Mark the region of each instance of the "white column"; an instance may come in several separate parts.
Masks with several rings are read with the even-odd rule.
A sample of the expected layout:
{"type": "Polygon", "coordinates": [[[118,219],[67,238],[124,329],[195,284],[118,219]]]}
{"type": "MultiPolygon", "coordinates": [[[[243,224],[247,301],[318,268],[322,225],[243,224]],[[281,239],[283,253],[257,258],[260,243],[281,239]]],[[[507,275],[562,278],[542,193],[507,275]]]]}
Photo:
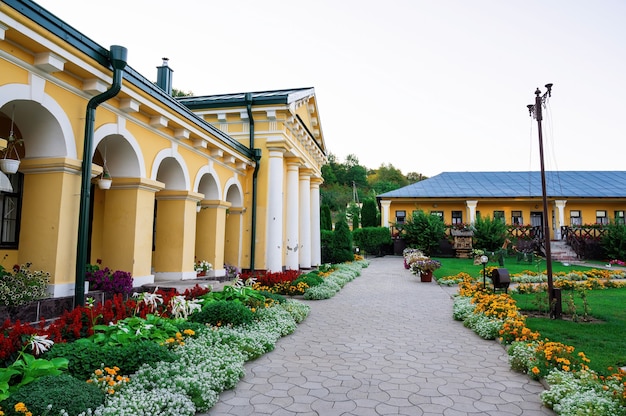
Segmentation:
{"type": "Polygon", "coordinates": [[[321,236],[320,213],[320,189],[321,179],[317,178],[312,178],[311,183],[311,238],[311,266],[317,266],[321,265],[321,236]]]}
{"type": "Polygon", "coordinates": [[[266,262],[268,271],[273,272],[282,272],[283,224],[283,149],[269,149],[268,196],[267,237],[266,254],[266,262]]]}
{"type": "Polygon", "coordinates": [[[564,209],[567,201],[565,200],[555,200],[555,204],[557,208],[558,216],[557,223],[558,225],[555,231],[555,238],[558,240],[562,239],[561,234],[561,227],[565,226],[564,219],[565,221],[564,209]]]}
{"type": "Polygon", "coordinates": [[[310,199],[311,195],[310,188],[310,171],[304,170],[300,170],[299,183],[300,190],[299,195],[300,199],[299,210],[300,214],[299,229],[299,240],[300,244],[299,255],[299,260],[300,268],[311,268],[311,204],[310,199]]]}
{"type": "Polygon", "coordinates": [[[469,214],[470,224],[474,224],[476,219],[476,208],[478,201],[474,200],[469,200],[467,201],[466,202],[467,207],[469,210],[469,214]]]}
{"type": "Polygon", "coordinates": [[[390,209],[391,201],[381,200],[380,203],[381,203],[382,213],[381,218],[382,216],[382,221],[381,226],[384,227],[390,227],[389,218],[390,209]]]}
{"type": "Polygon", "coordinates": [[[299,163],[295,162],[287,162],[286,199],[286,222],[285,265],[287,270],[298,270],[299,268],[299,187],[299,163]]]}

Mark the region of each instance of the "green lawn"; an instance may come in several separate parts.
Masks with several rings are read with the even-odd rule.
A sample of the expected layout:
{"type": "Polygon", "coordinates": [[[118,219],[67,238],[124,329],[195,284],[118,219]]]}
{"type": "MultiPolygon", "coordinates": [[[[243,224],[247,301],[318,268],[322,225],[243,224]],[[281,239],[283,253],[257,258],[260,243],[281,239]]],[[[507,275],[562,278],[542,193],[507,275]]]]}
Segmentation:
{"type": "MultiPolygon", "coordinates": [[[[617,368],[626,365],[626,343],[624,337],[626,330],[626,288],[618,289],[594,290],[586,292],[591,316],[599,320],[594,322],[573,322],[569,320],[554,320],[547,318],[527,318],[527,326],[531,329],[540,333],[542,337],[569,345],[574,346],[577,351],[583,351],[591,361],[590,367],[601,374],[610,374],[609,367],[617,368]]],[[[512,294],[513,298],[517,301],[517,306],[523,311],[537,311],[536,294],[512,294]]],[[[572,292],[574,299],[577,313],[582,317],[583,311],[583,303],[578,293],[565,290],[562,294],[563,300],[562,304],[564,313],[568,313],[567,300],[572,292]]]]}
{"type": "MultiPolygon", "coordinates": [[[[474,277],[482,277],[483,265],[473,265],[473,259],[445,258],[435,258],[441,262],[442,267],[434,272],[435,276],[439,277],[456,275],[461,272],[465,272],[474,277]]],[[[543,272],[547,269],[545,260],[532,263],[522,262],[518,262],[515,256],[506,257],[503,267],[508,270],[510,275],[525,272],[523,271],[543,272]]],[[[560,272],[570,272],[574,270],[579,270],[587,268],[582,266],[565,266],[559,262],[552,262],[553,273],[560,272]]],[[[487,266],[499,267],[497,262],[489,262],[487,266]]]]}
{"type": "MultiPolygon", "coordinates": [[[[589,365],[594,370],[603,375],[612,374],[608,367],[616,368],[626,365],[626,342],[623,342],[626,332],[626,288],[619,289],[593,290],[586,292],[591,316],[597,320],[593,322],[573,322],[569,319],[553,320],[548,318],[528,317],[527,326],[534,331],[538,331],[543,338],[573,346],[579,351],[583,351],[591,361],[589,365]]],[[[482,277],[483,265],[473,265],[473,259],[437,258],[443,266],[434,273],[439,277],[455,275],[464,271],[474,277],[482,277]]],[[[546,268],[545,260],[533,264],[518,262],[515,257],[510,257],[505,260],[505,267],[511,275],[527,271],[544,272],[546,268]]],[[[535,294],[512,295],[521,311],[538,311],[538,305],[535,294]]],[[[580,295],[576,292],[562,291],[562,305],[564,314],[569,314],[567,300],[572,292],[578,315],[582,317],[584,309],[580,295]]],[[[559,262],[552,262],[553,272],[568,272],[592,268],[603,263],[589,263],[589,267],[579,266],[564,266],[559,262]]],[[[486,266],[498,266],[498,263],[490,262],[486,266]]]]}

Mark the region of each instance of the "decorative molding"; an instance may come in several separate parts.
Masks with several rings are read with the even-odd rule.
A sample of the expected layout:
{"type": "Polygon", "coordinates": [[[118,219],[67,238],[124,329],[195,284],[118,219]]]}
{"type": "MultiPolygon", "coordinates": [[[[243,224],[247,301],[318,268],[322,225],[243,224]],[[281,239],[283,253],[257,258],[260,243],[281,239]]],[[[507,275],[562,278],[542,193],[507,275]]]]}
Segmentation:
{"type": "Polygon", "coordinates": [[[223,157],[224,151],[221,149],[211,149],[210,155],[213,157],[218,158],[219,158],[223,157]]]}
{"type": "Polygon", "coordinates": [[[246,120],[248,119],[248,115],[247,111],[240,111],[240,117],[242,120],[246,120]]]}
{"type": "Polygon", "coordinates": [[[108,85],[99,79],[93,78],[84,81],[82,90],[87,93],[93,95],[101,94],[107,90],[108,85]]]}
{"type": "Polygon", "coordinates": [[[158,116],[152,116],[149,122],[150,126],[159,128],[162,127],[167,127],[168,123],[168,119],[166,117],[157,115],[158,116]]]}
{"type": "Polygon", "coordinates": [[[185,139],[189,139],[190,135],[190,131],[187,129],[183,128],[179,128],[174,130],[174,137],[179,140],[185,139]]]}
{"type": "Polygon", "coordinates": [[[45,72],[50,73],[59,72],[64,70],[64,65],[66,62],[66,60],[51,52],[44,52],[35,55],[34,65],[38,68],[45,72]]]}
{"type": "Polygon", "coordinates": [[[10,27],[4,23],[0,21],[0,40],[4,40],[5,38],[5,33],[10,27]]]}
{"type": "Polygon", "coordinates": [[[193,146],[198,149],[205,148],[206,150],[208,142],[206,140],[202,139],[193,139],[193,146]]]}
{"type": "Polygon", "coordinates": [[[275,120],[276,118],[276,110],[267,110],[266,113],[267,118],[270,120],[275,120]]]}
{"type": "Polygon", "coordinates": [[[226,113],[224,112],[219,112],[218,111],[217,116],[218,121],[222,122],[226,122],[227,120],[226,113]]]}
{"type": "Polygon", "coordinates": [[[123,98],[119,100],[120,104],[120,110],[127,113],[136,112],[138,112],[140,107],[140,103],[137,101],[131,98],[123,98]]]}

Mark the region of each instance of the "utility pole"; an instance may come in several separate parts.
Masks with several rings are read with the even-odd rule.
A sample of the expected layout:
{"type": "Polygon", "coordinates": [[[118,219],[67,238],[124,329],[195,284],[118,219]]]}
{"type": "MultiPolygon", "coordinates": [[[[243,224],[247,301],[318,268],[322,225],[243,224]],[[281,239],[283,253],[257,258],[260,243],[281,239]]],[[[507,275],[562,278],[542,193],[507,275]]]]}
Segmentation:
{"type": "Polygon", "coordinates": [[[553,319],[560,319],[562,310],[560,289],[555,289],[553,283],[553,278],[552,263],[550,241],[550,231],[548,215],[548,209],[543,147],[542,126],[542,109],[550,96],[551,98],[551,91],[553,84],[545,84],[546,92],[542,94],[538,87],[535,92],[535,103],[527,105],[530,116],[536,118],[538,125],[538,131],[540,158],[543,207],[543,221],[542,221],[546,259],[547,279],[548,291],[550,310],[550,317],[553,319]]]}

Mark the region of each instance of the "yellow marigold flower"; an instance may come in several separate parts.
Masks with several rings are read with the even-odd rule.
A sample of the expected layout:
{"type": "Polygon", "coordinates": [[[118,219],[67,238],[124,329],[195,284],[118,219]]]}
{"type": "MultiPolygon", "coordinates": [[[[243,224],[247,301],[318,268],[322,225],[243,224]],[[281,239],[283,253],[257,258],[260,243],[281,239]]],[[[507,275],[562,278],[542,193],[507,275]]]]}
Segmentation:
{"type": "Polygon", "coordinates": [[[97,369],[93,372],[97,375],[98,375],[98,376],[103,374],[102,370],[101,369],[97,369]]]}
{"type": "Polygon", "coordinates": [[[570,371],[570,367],[566,365],[563,365],[562,367],[563,371],[568,372],[570,371]]]}
{"type": "Polygon", "coordinates": [[[539,368],[535,366],[536,367],[534,367],[531,369],[532,373],[536,375],[540,373],[540,372],[539,368]]]}
{"type": "Polygon", "coordinates": [[[19,403],[15,404],[14,409],[17,412],[26,412],[27,410],[27,409],[26,405],[22,402],[17,402],[19,403]]]}
{"type": "Polygon", "coordinates": [[[111,395],[115,393],[115,390],[111,389],[109,389],[108,388],[107,393],[111,395]]]}
{"type": "Polygon", "coordinates": [[[25,416],[33,416],[32,412],[28,411],[25,413],[25,416]]]}
{"type": "Polygon", "coordinates": [[[115,375],[116,373],[116,372],[113,368],[105,367],[105,371],[110,375],[115,375]]]}
{"type": "Polygon", "coordinates": [[[195,331],[191,329],[186,329],[183,331],[185,335],[191,336],[195,335],[195,331]]]}
{"type": "Polygon", "coordinates": [[[116,366],[113,367],[113,368],[116,372],[120,371],[120,368],[116,366]]]}
{"type": "Polygon", "coordinates": [[[169,344],[175,342],[174,338],[169,338],[164,341],[169,344]]]}
{"type": "Polygon", "coordinates": [[[116,384],[117,383],[113,380],[109,380],[111,381],[108,381],[108,385],[111,386],[115,386],[116,384]]]}

